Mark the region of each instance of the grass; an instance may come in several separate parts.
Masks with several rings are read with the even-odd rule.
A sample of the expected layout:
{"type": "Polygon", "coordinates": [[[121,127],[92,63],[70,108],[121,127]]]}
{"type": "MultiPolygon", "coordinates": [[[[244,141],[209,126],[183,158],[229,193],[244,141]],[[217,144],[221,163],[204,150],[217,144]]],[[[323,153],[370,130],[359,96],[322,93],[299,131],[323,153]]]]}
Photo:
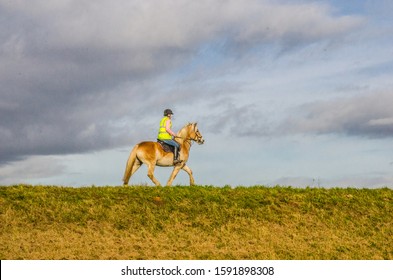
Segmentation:
{"type": "Polygon", "coordinates": [[[376,189],[335,188],[331,189],[315,188],[300,189],[287,187],[226,187],[222,188],[210,186],[182,187],[148,187],[144,186],[124,187],[94,187],[75,188],[71,187],[18,185],[0,187],[0,259],[209,259],[304,259],[308,260],[319,259],[393,259],[393,190],[388,188],[376,189]]]}

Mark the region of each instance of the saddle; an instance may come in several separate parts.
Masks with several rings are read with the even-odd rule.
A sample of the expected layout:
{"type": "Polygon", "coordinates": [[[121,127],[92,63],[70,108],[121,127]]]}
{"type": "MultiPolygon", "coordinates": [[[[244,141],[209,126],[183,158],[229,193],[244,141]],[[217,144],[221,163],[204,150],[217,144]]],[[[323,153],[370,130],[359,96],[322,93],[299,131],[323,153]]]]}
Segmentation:
{"type": "Polygon", "coordinates": [[[172,146],[158,139],[157,140],[157,141],[161,146],[165,152],[174,153],[174,146],[172,146]]]}

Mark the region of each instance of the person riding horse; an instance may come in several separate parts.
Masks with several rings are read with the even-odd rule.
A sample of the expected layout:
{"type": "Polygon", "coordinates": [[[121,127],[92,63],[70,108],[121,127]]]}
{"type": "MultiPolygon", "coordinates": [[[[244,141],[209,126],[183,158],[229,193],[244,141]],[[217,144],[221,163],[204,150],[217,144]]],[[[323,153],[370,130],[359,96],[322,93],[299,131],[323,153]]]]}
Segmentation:
{"type": "Polygon", "coordinates": [[[171,186],[175,178],[180,170],[184,170],[189,175],[190,185],[195,185],[195,183],[192,171],[186,164],[189,158],[190,150],[193,141],[200,145],[202,145],[205,141],[200,131],[199,131],[197,123],[189,123],[180,129],[176,135],[177,140],[181,149],[182,164],[173,165],[173,155],[164,151],[160,143],[149,141],[143,141],[135,145],[131,151],[127,161],[126,167],[123,178],[123,185],[127,186],[132,175],[144,164],[147,166],[147,175],[156,186],[160,186],[160,183],[154,175],[155,166],[166,167],[175,166],[165,186],[171,186]]]}
{"type": "Polygon", "coordinates": [[[161,119],[157,139],[169,145],[174,147],[174,160],[173,162],[175,166],[183,161],[179,159],[179,150],[180,146],[179,143],[174,140],[176,136],[176,134],[171,130],[172,126],[172,122],[171,120],[173,113],[171,109],[165,109],[164,112],[164,117],[161,119]]]}

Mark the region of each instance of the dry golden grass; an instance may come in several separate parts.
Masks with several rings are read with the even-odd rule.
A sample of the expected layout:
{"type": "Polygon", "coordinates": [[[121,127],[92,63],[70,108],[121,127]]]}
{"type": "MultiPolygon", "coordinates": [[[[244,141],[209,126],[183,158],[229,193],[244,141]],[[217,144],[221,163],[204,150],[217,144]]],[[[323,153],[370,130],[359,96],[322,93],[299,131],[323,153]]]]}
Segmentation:
{"type": "Polygon", "coordinates": [[[393,190],[388,189],[370,190],[348,189],[305,189],[253,187],[248,188],[180,187],[169,188],[137,187],[106,187],[78,188],[16,186],[12,187],[0,187],[0,259],[198,259],[393,259],[393,190]]]}

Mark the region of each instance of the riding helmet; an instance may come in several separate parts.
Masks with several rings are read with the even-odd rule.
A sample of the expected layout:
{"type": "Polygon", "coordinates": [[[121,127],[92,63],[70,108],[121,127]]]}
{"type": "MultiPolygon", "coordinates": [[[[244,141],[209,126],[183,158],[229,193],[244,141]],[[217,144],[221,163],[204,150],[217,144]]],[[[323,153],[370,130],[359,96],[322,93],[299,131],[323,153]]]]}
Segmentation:
{"type": "Polygon", "coordinates": [[[164,116],[168,116],[166,115],[171,114],[173,115],[173,113],[171,109],[165,109],[164,112],[164,116]]]}

